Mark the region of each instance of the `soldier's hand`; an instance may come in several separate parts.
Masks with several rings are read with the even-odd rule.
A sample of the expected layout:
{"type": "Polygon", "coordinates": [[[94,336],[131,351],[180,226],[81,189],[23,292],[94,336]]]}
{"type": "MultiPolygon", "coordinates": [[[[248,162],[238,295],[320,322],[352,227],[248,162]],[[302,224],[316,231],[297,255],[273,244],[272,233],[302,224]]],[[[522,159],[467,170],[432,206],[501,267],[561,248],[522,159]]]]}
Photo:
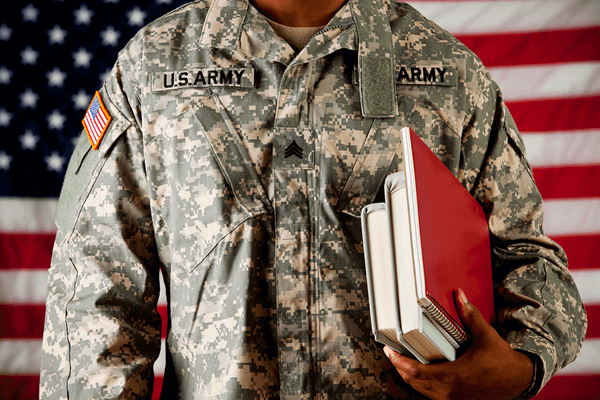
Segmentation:
{"type": "Polygon", "coordinates": [[[505,340],[486,322],[477,308],[467,300],[463,292],[459,288],[458,295],[458,312],[465,327],[470,331],[473,341],[463,355],[453,362],[446,362],[424,365],[417,361],[399,354],[387,347],[384,350],[404,381],[423,394],[433,399],[511,399],[519,396],[529,387],[533,378],[533,364],[529,357],[523,353],[513,350],[505,340]]]}

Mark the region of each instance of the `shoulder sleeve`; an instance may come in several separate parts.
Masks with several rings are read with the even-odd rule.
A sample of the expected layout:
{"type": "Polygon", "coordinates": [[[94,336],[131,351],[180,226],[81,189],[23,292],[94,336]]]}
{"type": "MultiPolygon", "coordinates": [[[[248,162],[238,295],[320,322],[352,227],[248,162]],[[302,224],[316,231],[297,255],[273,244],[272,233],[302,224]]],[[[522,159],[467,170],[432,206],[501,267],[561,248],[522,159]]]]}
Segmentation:
{"type": "Polygon", "coordinates": [[[525,157],[525,148],[520,135],[510,114],[503,101],[500,89],[487,73],[478,103],[466,122],[463,134],[461,169],[458,176],[484,208],[488,216],[491,237],[493,272],[496,293],[497,329],[513,348],[533,355],[540,360],[535,389],[529,393],[532,397],[557,372],[575,359],[583,342],[587,324],[586,313],[572,276],[567,267],[567,259],[563,250],[543,233],[543,216],[542,199],[534,181],[531,169],[525,157]]]}
{"type": "Polygon", "coordinates": [[[151,394],[153,374],[152,368],[160,350],[160,318],[156,308],[159,290],[158,282],[159,266],[154,236],[144,164],[142,135],[136,114],[138,108],[136,91],[124,72],[121,61],[117,63],[99,93],[111,120],[97,150],[93,150],[84,131],[70,162],[61,194],[56,218],[58,230],[49,277],[40,387],[41,399],[146,397],[151,394]]]}

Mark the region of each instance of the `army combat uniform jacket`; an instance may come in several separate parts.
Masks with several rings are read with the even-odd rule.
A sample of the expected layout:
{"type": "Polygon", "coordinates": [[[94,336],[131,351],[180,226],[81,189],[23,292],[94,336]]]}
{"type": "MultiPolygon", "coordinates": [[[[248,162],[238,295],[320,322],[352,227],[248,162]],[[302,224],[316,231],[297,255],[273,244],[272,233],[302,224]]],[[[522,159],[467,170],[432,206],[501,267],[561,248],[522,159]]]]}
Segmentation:
{"type": "Polygon", "coordinates": [[[161,322],[157,309],[159,273],[165,279],[169,311],[164,397],[192,399],[292,399],[421,398],[405,385],[374,340],[371,330],[359,218],[361,208],[379,198],[384,177],[403,168],[399,128],[410,125],[482,206],[489,218],[497,312],[496,328],[511,346],[537,359],[537,388],[578,354],[585,331],[585,314],[562,250],[542,233],[542,206],[520,137],[496,84],[472,52],[408,5],[387,0],[350,0],[298,55],[274,33],[266,20],[245,0],[197,0],[148,25],[122,50],[112,73],[98,94],[110,119],[104,135],[92,145],[83,133],[70,162],[57,213],[58,232],[50,273],[40,390],[43,398],[134,398],[150,396],[154,362],[159,353],[161,322]]]}

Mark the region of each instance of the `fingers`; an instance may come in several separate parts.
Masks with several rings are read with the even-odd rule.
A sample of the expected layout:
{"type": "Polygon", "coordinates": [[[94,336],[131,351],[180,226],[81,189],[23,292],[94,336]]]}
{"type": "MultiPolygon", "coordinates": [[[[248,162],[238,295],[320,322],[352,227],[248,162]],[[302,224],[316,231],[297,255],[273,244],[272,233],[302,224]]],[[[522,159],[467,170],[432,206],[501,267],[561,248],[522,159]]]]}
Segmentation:
{"type": "Polygon", "coordinates": [[[420,369],[421,363],[408,357],[403,356],[386,346],[384,348],[384,352],[389,359],[397,370],[403,379],[407,382],[422,379],[422,373],[420,369]]]}
{"type": "Polygon", "coordinates": [[[469,302],[463,290],[459,288],[455,293],[457,298],[459,307],[458,308],[459,315],[464,325],[471,333],[474,338],[478,337],[487,332],[488,329],[493,329],[485,320],[477,307],[473,304],[469,302]]]}

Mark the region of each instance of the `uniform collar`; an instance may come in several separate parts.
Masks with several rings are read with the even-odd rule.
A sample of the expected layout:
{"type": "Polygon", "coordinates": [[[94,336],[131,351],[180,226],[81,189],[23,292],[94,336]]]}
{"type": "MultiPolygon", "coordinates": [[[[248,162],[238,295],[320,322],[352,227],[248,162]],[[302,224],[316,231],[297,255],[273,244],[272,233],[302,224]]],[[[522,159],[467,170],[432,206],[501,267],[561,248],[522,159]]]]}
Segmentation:
{"type": "Polygon", "coordinates": [[[281,63],[287,66],[311,61],[343,48],[358,51],[359,79],[362,112],[365,117],[394,117],[397,112],[395,91],[394,54],[391,30],[387,13],[389,7],[388,0],[349,0],[336,14],[322,32],[316,34],[308,45],[296,56],[292,48],[282,39],[278,37],[263,16],[246,0],[213,0],[206,17],[200,41],[202,45],[214,48],[230,49],[244,52],[252,57],[281,63]]]}

